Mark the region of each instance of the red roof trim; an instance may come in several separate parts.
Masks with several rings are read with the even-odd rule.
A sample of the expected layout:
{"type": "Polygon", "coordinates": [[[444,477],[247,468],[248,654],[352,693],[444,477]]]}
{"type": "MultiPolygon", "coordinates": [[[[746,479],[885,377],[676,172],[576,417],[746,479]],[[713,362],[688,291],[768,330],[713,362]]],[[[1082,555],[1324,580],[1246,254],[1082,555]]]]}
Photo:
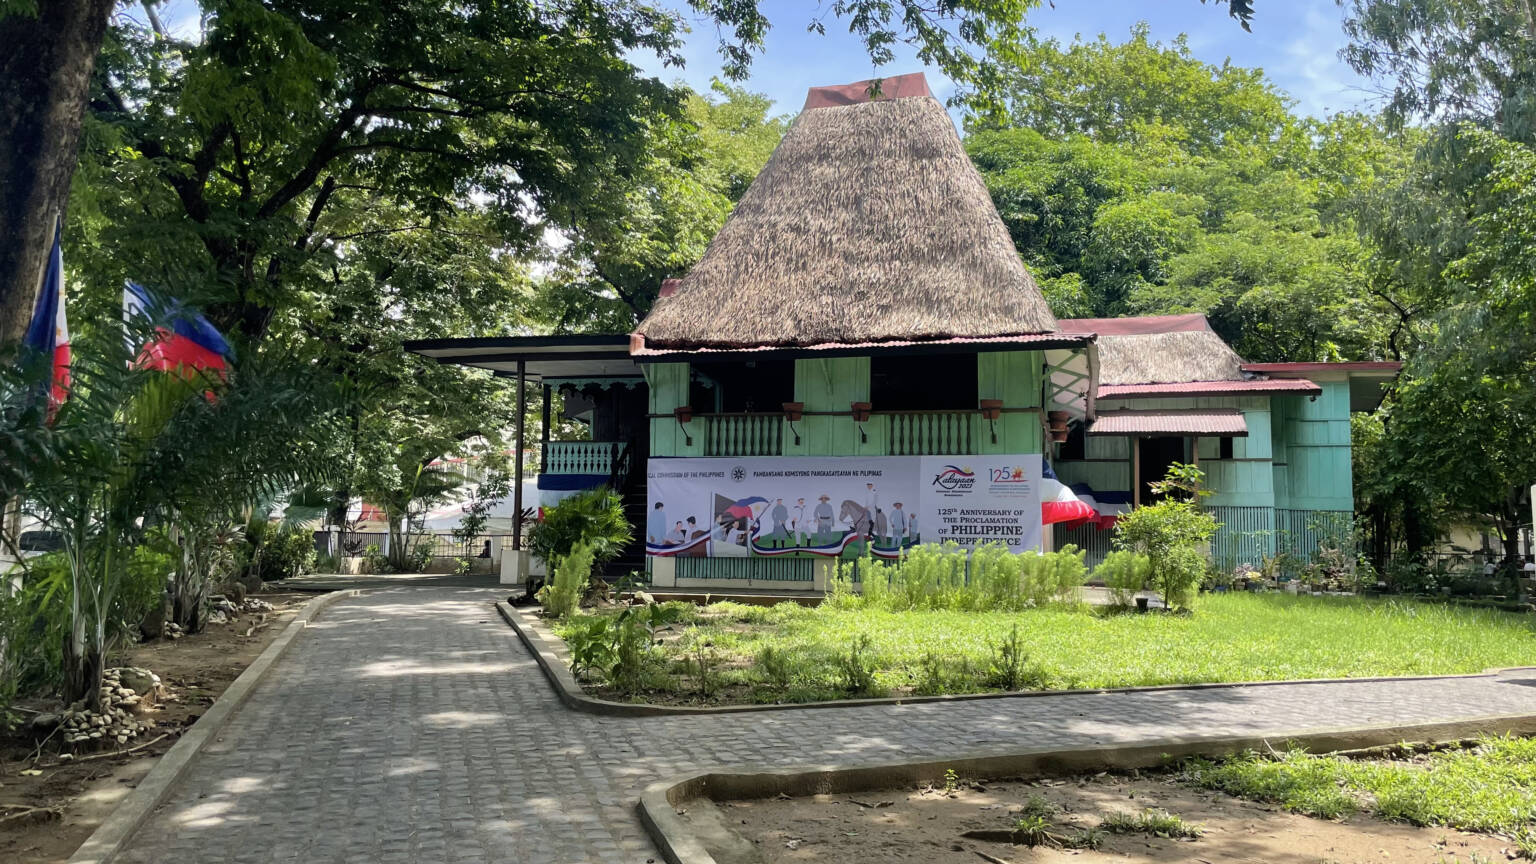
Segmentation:
{"type": "Polygon", "coordinates": [[[897,340],[855,343],[828,342],[803,345],[776,344],[738,347],[654,348],[646,346],[644,334],[632,333],[630,339],[630,355],[636,356],[658,357],[671,355],[724,354],[781,351],[833,351],[949,345],[977,345],[1045,344],[1067,347],[1092,344],[1095,340],[1095,333],[1067,332],[1006,335],[978,337],[956,337],[928,340],[897,340]]]}
{"type": "Polygon", "coordinates": [[[1354,362],[1293,362],[1271,363],[1249,363],[1241,366],[1242,371],[1267,374],[1305,373],[1337,371],[1355,372],[1388,372],[1395,373],[1401,370],[1402,364],[1396,361],[1356,361],[1354,362]]]}
{"type": "Polygon", "coordinates": [[[803,110],[831,107],[838,107],[871,102],[869,90],[872,80],[880,80],[880,101],[894,99],[918,97],[933,97],[922,72],[861,81],[848,84],[813,87],[809,89],[803,110]]]}
{"type": "Polygon", "coordinates": [[[1283,379],[1277,380],[1225,381],[1210,381],[1116,385],[1101,385],[1096,393],[1098,399],[1130,398],[1148,398],[1168,396],[1211,395],[1258,392],[1321,393],[1322,387],[1307,379],[1283,379]]]}

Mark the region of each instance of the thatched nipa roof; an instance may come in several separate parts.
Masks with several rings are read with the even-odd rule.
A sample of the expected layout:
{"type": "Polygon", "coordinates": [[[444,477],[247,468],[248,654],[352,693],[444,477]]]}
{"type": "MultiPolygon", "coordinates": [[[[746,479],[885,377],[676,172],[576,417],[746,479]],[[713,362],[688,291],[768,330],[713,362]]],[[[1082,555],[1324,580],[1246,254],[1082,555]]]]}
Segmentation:
{"type": "Polygon", "coordinates": [[[1191,314],[1117,319],[1071,319],[1058,322],[1063,329],[1096,333],[1099,356],[1099,382],[1101,386],[1165,383],[1243,381],[1246,377],[1241,368],[1244,361],[1211,329],[1205,315],[1191,314]]]}
{"type": "Polygon", "coordinates": [[[1008,336],[1055,332],[1057,324],[1015,249],[943,106],[932,97],[920,75],[884,79],[881,99],[868,102],[864,84],[813,90],[806,106],[705,253],[671,296],[661,299],[636,330],[646,348],[740,348],[1008,336]]]}

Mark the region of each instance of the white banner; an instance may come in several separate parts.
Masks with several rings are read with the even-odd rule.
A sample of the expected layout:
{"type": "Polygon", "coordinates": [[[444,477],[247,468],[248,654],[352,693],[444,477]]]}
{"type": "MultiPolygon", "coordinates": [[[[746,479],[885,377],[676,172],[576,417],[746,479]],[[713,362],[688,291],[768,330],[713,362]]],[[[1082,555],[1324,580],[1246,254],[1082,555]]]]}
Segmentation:
{"type": "Polygon", "coordinates": [[[954,541],[968,547],[987,540],[1003,542],[1014,551],[1039,548],[1041,540],[1041,458],[1039,454],[989,456],[658,458],[648,460],[647,553],[659,556],[729,557],[803,555],[854,557],[868,552],[892,559],[914,543],[954,541]]]}

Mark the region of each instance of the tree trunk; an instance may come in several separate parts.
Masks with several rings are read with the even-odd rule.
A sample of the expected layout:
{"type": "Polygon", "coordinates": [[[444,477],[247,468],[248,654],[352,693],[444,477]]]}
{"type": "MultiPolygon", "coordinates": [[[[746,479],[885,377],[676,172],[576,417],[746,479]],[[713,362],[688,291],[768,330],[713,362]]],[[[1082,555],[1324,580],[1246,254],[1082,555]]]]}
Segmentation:
{"type": "Polygon", "coordinates": [[[13,14],[0,18],[0,110],[0,345],[14,343],[24,336],[53,236],[56,217],[63,213],[77,160],[78,139],[93,66],[104,36],[113,0],[39,0],[37,16],[13,14]]]}
{"type": "Polygon", "coordinates": [[[77,614],[69,632],[65,634],[63,650],[64,684],[64,700],[67,705],[83,699],[87,708],[95,710],[100,707],[99,689],[102,681],[103,663],[100,645],[92,646],[86,635],[86,627],[83,618],[77,614]]]}

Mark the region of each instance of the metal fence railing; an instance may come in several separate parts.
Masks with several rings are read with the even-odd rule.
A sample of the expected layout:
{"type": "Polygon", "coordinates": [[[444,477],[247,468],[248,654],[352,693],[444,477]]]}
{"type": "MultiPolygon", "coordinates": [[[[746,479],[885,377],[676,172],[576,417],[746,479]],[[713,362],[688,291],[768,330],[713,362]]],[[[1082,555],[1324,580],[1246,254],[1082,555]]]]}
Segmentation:
{"type": "MultiPolygon", "coordinates": [[[[504,549],[511,548],[512,535],[503,533],[483,534],[467,540],[462,540],[447,532],[411,534],[404,541],[414,549],[424,544],[430,547],[432,558],[459,558],[492,557],[504,549]]],[[[364,556],[369,546],[377,547],[381,551],[385,548],[387,536],[386,532],[342,532],[339,536],[339,557],[350,558],[364,556]]],[[[313,535],[318,554],[327,554],[330,532],[319,531],[313,535]]]]}

